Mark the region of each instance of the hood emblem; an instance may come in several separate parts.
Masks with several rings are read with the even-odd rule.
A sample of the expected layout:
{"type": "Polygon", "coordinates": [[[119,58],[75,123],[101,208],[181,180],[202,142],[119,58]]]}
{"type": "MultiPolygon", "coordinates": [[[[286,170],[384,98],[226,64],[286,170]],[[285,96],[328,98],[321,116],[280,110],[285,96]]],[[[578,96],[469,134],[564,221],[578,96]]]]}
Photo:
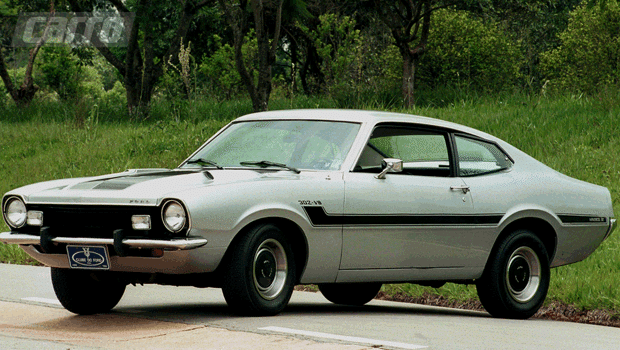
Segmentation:
{"type": "Polygon", "coordinates": [[[130,199],[129,202],[131,204],[150,204],[150,200],[144,200],[134,199],[130,199]]]}

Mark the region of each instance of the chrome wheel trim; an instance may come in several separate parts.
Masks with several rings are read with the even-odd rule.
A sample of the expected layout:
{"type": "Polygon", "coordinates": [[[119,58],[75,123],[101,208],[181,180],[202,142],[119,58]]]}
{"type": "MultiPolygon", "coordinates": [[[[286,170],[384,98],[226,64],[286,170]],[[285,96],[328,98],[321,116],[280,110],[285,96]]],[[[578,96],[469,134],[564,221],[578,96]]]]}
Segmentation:
{"type": "Polygon", "coordinates": [[[254,256],[252,270],[254,285],[259,294],[263,299],[272,300],[279,296],[284,287],[287,277],[287,270],[288,266],[286,253],[283,247],[277,240],[271,239],[267,239],[260,244],[254,256]]]}
{"type": "Polygon", "coordinates": [[[541,280],[541,263],[536,253],[529,247],[524,246],[517,249],[513,252],[508,260],[505,279],[507,288],[512,298],[519,303],[526,303],[534,297],[540,286],[541,280]]]}

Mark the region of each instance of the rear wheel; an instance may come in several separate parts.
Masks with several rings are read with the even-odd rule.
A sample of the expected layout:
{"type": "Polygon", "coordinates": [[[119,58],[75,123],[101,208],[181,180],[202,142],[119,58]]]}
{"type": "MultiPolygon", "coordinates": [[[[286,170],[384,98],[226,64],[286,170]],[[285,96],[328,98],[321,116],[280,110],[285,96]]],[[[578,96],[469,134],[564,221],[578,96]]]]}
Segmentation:
{"type": "Polygon", "coordinates": [[[261,224],[251,229],[234,247],[228,260],[227,273],[224,279],[222,288],[224,296],[228,304],[236,313],[250,315],[276,315],[284,309],[291,297],[296,279],[295,272],[295,263],[292,250],[285,236],[278,227],[272,224],[261,224]]]}
{"type": "Polygon", "coordinates": [[[528,318],[535,314],[542,305],[546,297],[550,279],[549,263],[546,248],[540,239],[530,231],[524,230],[517,230],[509,235],[492,254],[482,277],[476,284],[479,297],[486,310],[492,315],[496,317],[522,319],[528,318]]]}
{"type": "Polygon", "coordinates": [[[319,289],[325,298],[335,304],[360,306],[365,304],[372,300],[377,294],[381,288],[382,284],[380,283],[334,283],[330,284],[318,284],[319,289]]]}
{"type": "Polygon", "coordinates": [[[62,305],[69,311],[81,315],[86,315],[107,312],[114,308],[123,296],[127,284],[121,282],[117,279],[109,272],[95,272],[83,270],[76,270],[55,268],[51,268],[51,274],[53,287],[57,297],[62,305]]]}

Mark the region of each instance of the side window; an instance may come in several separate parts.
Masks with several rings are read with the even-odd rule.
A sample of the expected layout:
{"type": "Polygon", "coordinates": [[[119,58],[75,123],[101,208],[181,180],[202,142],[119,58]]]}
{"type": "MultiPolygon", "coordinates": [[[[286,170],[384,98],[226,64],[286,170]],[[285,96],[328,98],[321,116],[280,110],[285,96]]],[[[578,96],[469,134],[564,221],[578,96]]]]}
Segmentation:
{"type": "Polygon", "coordinates": [[[456,136],[455,139],[458,156],[459,172],[459,176],[470,176],[486,174],[510,168],[513,164],[510,160],[496,145],[482,141],[459,136],[456,136]]]}
{"type": "Polygon", "coordinates": [[[446,135],[442,133],[409,128],[387,127],[378,127],[374,131],[359,160],[355,170],[367,172],[379,172],[381,168],[381,162],[383,158],[397,158],[403,160],[403,174],[427,176],[450,176],[450,167],[449,154],[446,135]]]}

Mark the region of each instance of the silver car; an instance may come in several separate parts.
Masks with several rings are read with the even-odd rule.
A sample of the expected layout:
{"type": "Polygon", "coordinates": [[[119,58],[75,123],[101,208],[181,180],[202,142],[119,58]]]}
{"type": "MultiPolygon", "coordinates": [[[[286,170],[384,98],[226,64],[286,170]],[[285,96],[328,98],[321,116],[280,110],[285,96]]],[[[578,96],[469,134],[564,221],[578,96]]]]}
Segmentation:
{"type": "Polygon", "coordinates": [[[150,283],[222,288],[228,305],[239,314],[276,315],[287,305],[296,284],[316,284],[327,299],[337,304],[362,305],[374,298],[383,283],[415,283],[437,287],[446,282],[475,284],[485,309],[495,317],[528,318],[538,310],[546,296],[550,279],[550,268],[577,262],[589,256],[614,230],[615,222],[610,194],[606,188],[580,181],[554,171],[505,142],[480,131],[436,119],[382,112],[326,110],[295,110],[252,114],[236,119],[214,135],[176,169],[137,169],[109,175],[51,181],[29,185],[6,193],[2,200],[3,217],[12,230],[0,234],[0,242],[18,244],[34,259],[51,267],[53,287],[64,308],[81,315],[109,311],[121,298],[128,283],[150,283]]]}

